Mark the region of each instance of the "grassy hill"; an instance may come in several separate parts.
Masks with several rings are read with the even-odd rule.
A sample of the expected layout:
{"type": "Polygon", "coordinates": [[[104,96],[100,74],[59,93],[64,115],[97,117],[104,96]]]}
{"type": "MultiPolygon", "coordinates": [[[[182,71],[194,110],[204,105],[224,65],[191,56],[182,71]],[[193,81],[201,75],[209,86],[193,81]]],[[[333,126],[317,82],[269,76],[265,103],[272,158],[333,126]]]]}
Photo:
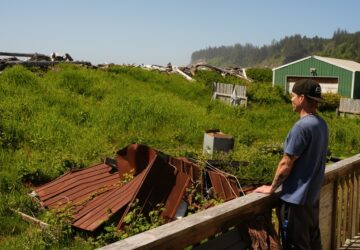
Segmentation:
{"type": "MultiPolygon", "coordinates": [[[[27,195],[33,185],[39,185],[55,178],[71,169],[81,168],[100,162],[100,158],[112,157],[117,150],[133,142],[142,143],[171,155],[201,157],[204,130],[217,128],[235,137],[235,147],[233,152],[226,156],[218,155],[222,158],[249,162],[249,166],[237,168],[225,168],[237,176],[244,182],[248,179],[261,182],[270,182],[276,165],[281,156],[278,152],[289,129],[298,118],[282,91],[266,83],[248,85],[249,105],[247,109],[240,107],[231,107],[216,101],[210,101],[211,94],[210,83],[221,76],[208,72],[199,73],[196,82],[189,82],[179,76],[144,70],[139,68],[114,66],[108,69],[88,69],[70,65],[60,65],[48,71],[30,70],[20,67],[9,68],[0,74],[0,249],[32,249],[72,247],[81,249],[94,246],[84,237],[67,237],[67,232],[59,232],[58,238],[40,231],[23,221],[10,210],[15,209],[37,216],[42,213],[36,205],[27,195]]],[[[345,157],[357,153],[360,145],[359,119],[338,118],[332,110],[321,114],[330,126],[330,148],[334,155],[345,157]]],[[[226,78],[222,82],[236,82],[236,79],[226,78]]]]}

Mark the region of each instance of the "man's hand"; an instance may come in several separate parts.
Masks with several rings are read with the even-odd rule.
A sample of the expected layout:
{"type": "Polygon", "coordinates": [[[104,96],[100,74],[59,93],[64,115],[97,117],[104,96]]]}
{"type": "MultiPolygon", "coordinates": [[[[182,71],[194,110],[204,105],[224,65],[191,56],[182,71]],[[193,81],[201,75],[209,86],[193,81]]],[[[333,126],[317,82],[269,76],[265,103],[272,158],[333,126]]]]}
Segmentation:
{"type": "Polygon", "coordinates": [[[273,190],[271,185],[265,185],[261,186],[254,190],[254,192],[267,194],[271,194],[274,193],[275,190],[273,190]]]}

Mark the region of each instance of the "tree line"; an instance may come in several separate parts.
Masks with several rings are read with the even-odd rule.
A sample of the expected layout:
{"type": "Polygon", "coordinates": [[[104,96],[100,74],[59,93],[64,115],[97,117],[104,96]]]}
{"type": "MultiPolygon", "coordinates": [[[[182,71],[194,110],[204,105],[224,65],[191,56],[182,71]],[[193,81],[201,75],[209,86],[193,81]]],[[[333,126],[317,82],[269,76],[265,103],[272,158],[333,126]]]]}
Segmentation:
{"type": "Polygon", "coordinates": [[[191,58],[191,63],[205,62],[214,66],[227,67],[265,67],[272,68],[284,64],[312,55],[331,57],[356,61],[360,63],[360,32],[350,33],[345,30],[337,29],[333,34],[332,38],[328,39],[316,36],[311,38],[297,34],[291,36],[287,36],[279,41],[273,40],[270,45],[256,46],[249,43],[242,45],[238,43],[234,45],[230,46],[211,47],[193,52],[191,58]]]}

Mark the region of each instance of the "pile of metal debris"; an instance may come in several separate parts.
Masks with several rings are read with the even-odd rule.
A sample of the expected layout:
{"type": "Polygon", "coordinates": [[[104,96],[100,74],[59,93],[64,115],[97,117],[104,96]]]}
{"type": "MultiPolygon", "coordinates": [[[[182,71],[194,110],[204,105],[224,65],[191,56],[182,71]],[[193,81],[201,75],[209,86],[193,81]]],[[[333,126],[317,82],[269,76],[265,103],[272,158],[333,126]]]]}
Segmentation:
{"type": "Polygon", "coordinates": [[[159,204],[164,204],[164,210],[160,216],[169,221],[186,216],[187,208],[195,204],[194,195],[200,193],[204,199],[216,198],[225,201],[231,200],[244,194],[238,181],[234,176],[226,173],[208,164],[204,168],[189,159],[172,157],[147,146],[138,144],[131,144],[117,152],[114,159],[107,158],[103,162],[84,169],[69,172],[57,179],[35,189],[31,195],[37,199],[43,207],[51,209],[70,208],[73,216],[72,226],[78,229],[92,232],[101,228],[104,222],[109,221],[117,223],[118,228],[122,227],[125,217],[133,208],[132,204],[136,203],[141,208],[141,212],[146,215],[159,204]]]}
{"type": "Polygon", "coordinates": [[[49,56],[43,54],[35,53],[20,53],[0,52],[0,71],[10,66],[18,65],[22,65],[26,67],[34,67],[47,68],[62,62],[91,66],[91,62],[79,61],[74,61],[72,57],[67,53],[63,56],[58,54],[54,52],[49,56]],[[17,57],[24,58],[22,57],[28,58],[25,60],[21,60],[17,57]]]}

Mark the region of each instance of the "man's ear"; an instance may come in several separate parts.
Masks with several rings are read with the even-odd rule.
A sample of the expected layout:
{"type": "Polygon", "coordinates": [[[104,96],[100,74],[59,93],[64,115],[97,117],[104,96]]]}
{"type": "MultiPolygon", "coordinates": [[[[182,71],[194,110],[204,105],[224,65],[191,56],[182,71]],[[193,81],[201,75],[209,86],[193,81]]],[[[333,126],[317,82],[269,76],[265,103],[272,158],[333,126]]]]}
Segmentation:
{"type": "Polygon", "coordinates": [[[301,105],[305,100],[305,98],[306,100],[305,95],[303,95],[303,94],[299,96],[300,101],[301,105]]]}

